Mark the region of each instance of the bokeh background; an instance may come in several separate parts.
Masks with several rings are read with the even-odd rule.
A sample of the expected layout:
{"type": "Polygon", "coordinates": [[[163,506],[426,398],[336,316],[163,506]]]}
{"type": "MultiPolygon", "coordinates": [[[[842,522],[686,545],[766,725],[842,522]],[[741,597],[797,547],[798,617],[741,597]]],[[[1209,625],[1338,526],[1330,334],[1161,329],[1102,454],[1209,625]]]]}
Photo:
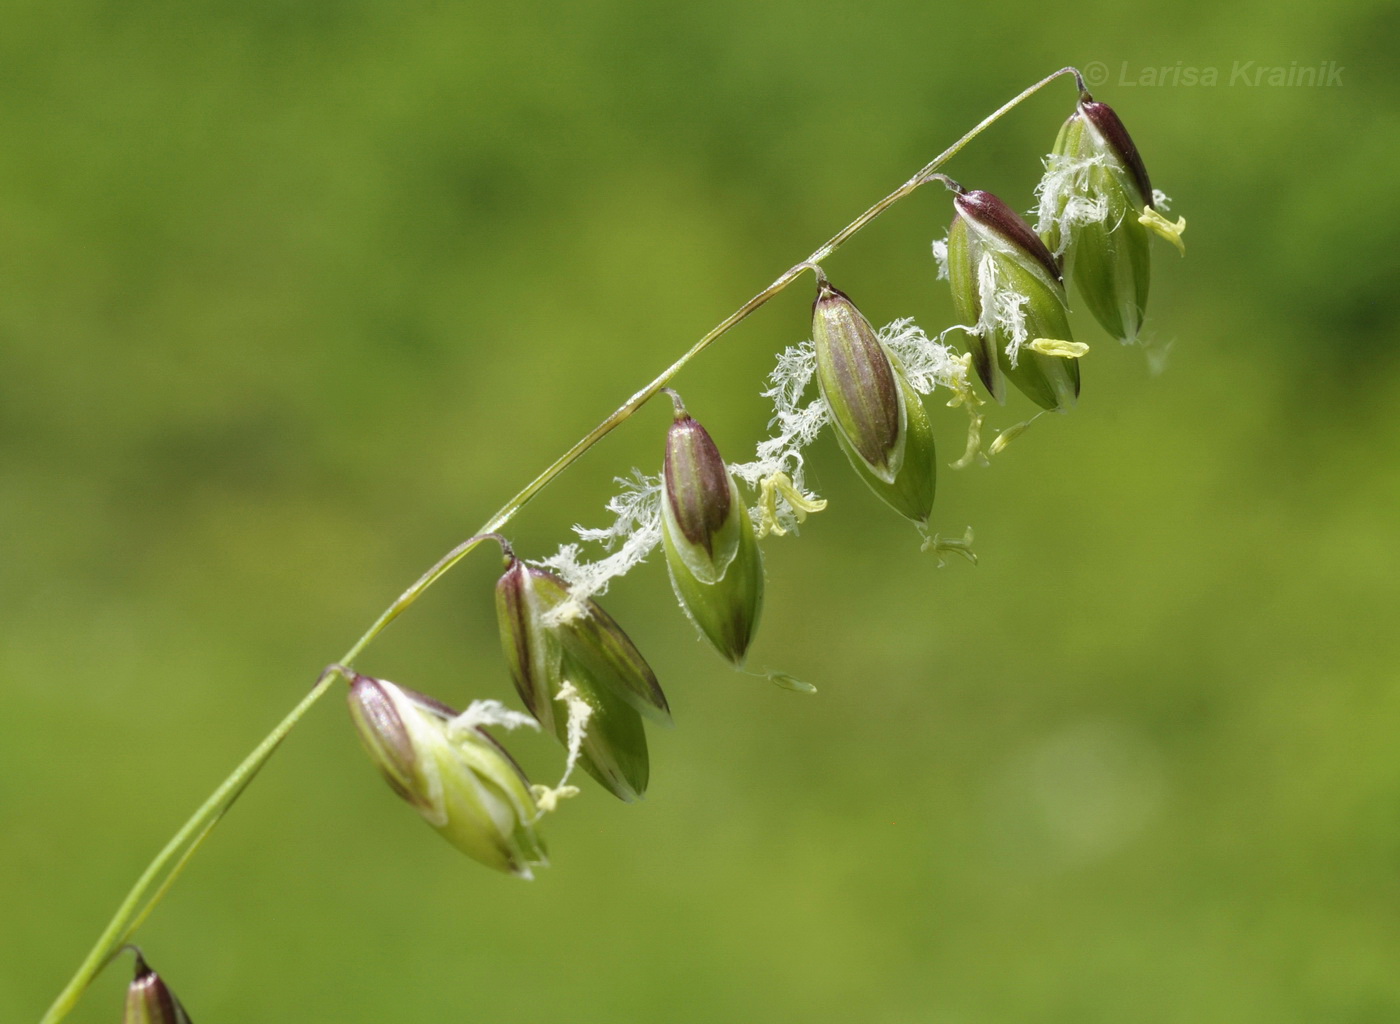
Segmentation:
{"type": "MultiPolygon", "coordinates": [[[[1158,242],[1149,332],[1164,366],[1107,340],[1086,316],[1085,398],[1073,416],[1041,422],[990,468],[942,475],[936,526],[976,529],[981,563],[937,570],[910,528],[865,491],[828,437],[812,453],[812,481],[832,503],[798,538],[768,544],[768,607],[753,661],[817,683],[809,698],[730,672],[690,634],[656,560],[614,586],[605,601],[657,668],[679,727],[653,736],[653,788],[644,804],[622,806],[594,786],[547,825],[554,866],[528,885],[460,857],[395,800],[360,753],[338,697],[306,719],[141,934],[198,1021],[813,1022],[1371,1022],[1400,1018],[1400,540],[1396,271],[1400,231],[1397,7],[1379,2],[956,7],[913,3],[239,3],[43,4],[6,4],[0,68],[0,1020],[37,1020],[140,868],[197,803],[403,586],[693,339],[1013,93],[1065,62],[1093,68],[1188,227],[1186,260],[1158,242]],[[1246,86],[1231,73],[1246,63],[1341,67],[1330,87],[1246,86]],[[1217,85],[1185,84],[1186,68],[1217,68],[1217,85]]],[[[360,666],[453,701],[510,696],[490,603],[496,558],[481,553],[463,565],[373,647],[360,666]]],[[[886,215],[826,266],[875,321],[910,315],[935,330],[954,318],[927,251],[951,215],[947,194],[929,188],[886,215]]],[[[753,317],[677,382],[732,459],[760,438],[768,411],[756,394],[777,350],[808,335],[805,281],[753,317]]],[[[548,553],[577,521],[599,526],[612,475],[657,464],[667,412],[648,407],[531,506],[510,531],[525,554],[548,553]]],[[[1026,209],[1044,152],[1074,99],[1067,81],[1025,104],[947,168],[1026,209]]],[[[105,975],[72,1020],[114,1021],[127,969],[105,975]]],[[[560,759],[545,737],[512,743],[534,776],[553,779],[560,759]]],[[[933,410],[948,459],[961,449],[961,413],[933,410]]]]}

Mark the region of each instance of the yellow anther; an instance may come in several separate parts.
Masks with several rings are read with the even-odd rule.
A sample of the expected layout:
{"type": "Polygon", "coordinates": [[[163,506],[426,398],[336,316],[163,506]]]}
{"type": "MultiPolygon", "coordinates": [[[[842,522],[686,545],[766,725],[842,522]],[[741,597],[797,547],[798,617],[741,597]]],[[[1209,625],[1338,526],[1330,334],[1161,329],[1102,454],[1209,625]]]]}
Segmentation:
{"type": "Polygon", "coordinates": [[[1139,223],[1149,228],[1175,246],[1184,257],[1185,251],[1184,242],[1181,237],[1186,227],[1186,221],[1184,217],[1179,219],[1174,223],[1166,218],[1158,211],[1151,207],[1144,207],[1142,214],[1138,217],[1139,223]]]}
{"type": "Polygon", "coordinates": [[[817,693],[817,688],[813,685],[784,672],[775,670],[769,670],[762,676],[781,688],[800,693],[817,693]]]}
{"type": "Polygon", "coordinates": [[[577,796],[581,792],[578,787],[570,785],[561,785],[557,787],[551,787],[540,784],[531,785],[531,792],[539,810],[539,817],[555,811],[560,801],[577,796]]]}
{"type": "Polygon", "coordinates": [[[1028,343],[1028,347],[1035,352],[1049,356],[1077,359],[1085,355],[1089,350],[1089,346],[1085,343],[1049,338],[1036,338],[1028,343]]]}
{"type": "Polygon", "coordinates": [[[1045,414],[1043,410],[1028,420],[1016,424],[1000,432],[989,447],[989,454],[993,456],[999,455],[1014,441],[1030,428],[1033,423],[1045,414]]]}

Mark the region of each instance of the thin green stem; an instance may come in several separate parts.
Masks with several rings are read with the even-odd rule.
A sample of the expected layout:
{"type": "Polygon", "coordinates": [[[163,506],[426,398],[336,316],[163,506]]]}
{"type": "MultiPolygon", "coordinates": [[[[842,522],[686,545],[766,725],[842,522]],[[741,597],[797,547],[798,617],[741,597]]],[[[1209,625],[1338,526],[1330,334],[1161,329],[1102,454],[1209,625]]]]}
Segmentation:
{"type": "Polygon", "coordinates": [[[999,119],[1054,80],[1073,74],[1083,91],[1083,81],[1076,69],[1067,66],[1040,80],[997,109],[893,191],[867,209],[801,261],[784,272],[698,340],[685,353],[571,447],[492,515],[476,534],[447,553],[385,609],[336,664],[328,668],[306,696],[215,790],[154,858],[131,889],[83,963],[42,1019],[40,1024],[56,1024],[67,1015],[104,965],[130,938],[174,882],[196,850],[298,722],[390,623],[410,607],[436,582],[484,540],[507,524],[527,503],[598,442],[653,398],[693,359],[795,281],[804,271],[812,270],[886,210],[930,180],[931,175],[999,119]]]}

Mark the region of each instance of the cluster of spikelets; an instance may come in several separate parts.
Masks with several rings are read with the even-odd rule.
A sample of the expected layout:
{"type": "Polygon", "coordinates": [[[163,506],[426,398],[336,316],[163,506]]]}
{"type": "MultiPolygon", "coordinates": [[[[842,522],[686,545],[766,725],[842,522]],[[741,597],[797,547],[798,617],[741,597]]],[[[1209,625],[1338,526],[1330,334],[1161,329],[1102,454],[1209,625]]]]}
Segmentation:
{"type": "MultiPolygon", "coordinates": [[[[1184,222],[1169,223],[1132,140],[1113,110],[1083,92],[1046,162],[1034,228],[997,197],[937,176],[953,193],[954,217],[946,239],[933,243],[941,277],[948,279],[960,324],[932,338],[905,319],[878,331],[817,265],[811,339],[782,353],[764,394],[774,402],[773,431],[747,463],[727,463],[712,438],[676,396],[659,474],[635,472],[608,506],[615,522],[603,529],[576,528],[581,540],[536,563],[526,563],[496,534],[505,561],[495,600],[505,658],[528,715],[482,700],[460,713],[423,694],[345,669],[352,717],[369,754],[394,789],[460,850],[494,868],[527,878],[546,858],[535,828],[541,815],[577,790],[566,784],[576,764],[621,800],[636,800],[647,790],[649,767],[644,722],[670,724],[668,704],[652,671],[627,634],[596,602],[609,583],[661,546],[678,604],[723,658],[741,667],[759,621],[765,584],[760,538],[788,533],[825,504],[804,482],[803,451],[828,425],[855,471],[877,496],[924,531],[926,547],[971,556],[968,538],[943,541],[926,533],[936,490],[936,445],[923,398],[941,387],[971,417],[967,447],[956,467],[994,455],[1024,423],[984,447],[973,372],[996,402],[1005,402],[1008,381],[1044,411],[1069,411],[1080,393],[1080,359],[1088,350],[1070,334],[1066,278],[1105,331],[1125,342],[1135,341],[1143,323],[1149,281],[1150,231],[1179,245],[1184,222]],[[487,728],[523,726],[553,731],[568,752],[564,778],[554,787],[533,786],[487,728]],[[969,351],[962,355],[941,340],[957,330],[967,337],[969,351]],[[584,557],[583,543],[599,549],[599,558],[584,557]]],[[[801,688],[794,679],[770,672],[778,683],[801,688]]],[[[130,1020],[178,1020],[151,1014],[130,1020]]]]}
{"type": "MultiPolygon", "coordinates": [[[[670,725],[668,703],[649,665],[620,626],[594,601],[617,578],[662,546],[677,601],[698,631],[732,665],[742,667],[760,617],[765,582],[759,539],[790,533],[827,503],[805,485],[803,450],[829,426],[856,473],[881,500],[919,527],[927,549],[971,558],[971,534],[948,541],[927,533],[936,487],[935,437],[922,399],[942,387],[969,416],[967,445],[955,469],[995,455],[1030,424],[1020,423],[982,445],[982,398],[972,389],[973,372],[996,402],[1005,403],[1008,381],[1045,412],[1072,409],[1080,392],[1080,359],[1089,349],[1071,336],[1065,278],[1107,333],[1127,344],[1137,340],[1146,314],[1152,232],[1181,249],[1185,221],[1166,219],[1167,196],[1154,190],[1133,141],[1114,111],[1084,91],[1047,157],[1032,227],[999,198],[932,173],[910,185],[938,179],[954,193],[952,227],[932,248],[961,322],[932,338],[907,319],[877,330],[817,265],[811,339],[781,353],[764,394],[773,404],[772,432],[748,463],[730,463],[672,390],[674,417],[666,436],[660,473],[634,472],[608,506],[614,521],[604,529],[575,528],[580,540],[533,564],[518,559],[505,537],[492,533],[468,542],[495,541],[505,557],[495,599],[503,651],[527,715],[486,699],[460,713],[431,697],[340,665],[327,669],[348,681],[351,716],[369,756],[392,787],[454,846],[487,866],[527,879],[546,859],[536,824],[564,798],[578,793],[567,781],[578,765],[621,800],[638,800],[648,788],[649,763],[644,721],[670,725]],[[488,729],[550,729],[568,751],[562,779],[553,787],[533,785],[488,729]],[[968,351],[960,354],[941,340],[956,331],[968,338],[968,351]],[[584,557],[582,543],[601,549],[598,558],[584,557]]],[[[189,1024],[187,1012],[160,977],[135,950],[135,974],[127,993],[123,1024],[189,1024]]],[[[780,672],[766,676],[789,689],[813,689],[780,672]]]]}

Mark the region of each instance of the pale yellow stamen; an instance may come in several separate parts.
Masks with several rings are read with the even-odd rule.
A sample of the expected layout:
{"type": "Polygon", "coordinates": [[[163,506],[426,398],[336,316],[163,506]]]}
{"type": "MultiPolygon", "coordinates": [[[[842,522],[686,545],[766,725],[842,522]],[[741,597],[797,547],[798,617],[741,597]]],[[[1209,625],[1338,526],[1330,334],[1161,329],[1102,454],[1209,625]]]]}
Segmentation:
{"type": "Polygon", "coordinates": [[[976,566],[978,559],[972,548],[974,537],[972,529],[969,525],[962,538],[944,540],[938,533],[930,537],[926,535],[921,550],[934,552],[939,569],[947,565],[947,560],[944,556],[948,554],[957,554],[976,566]]]}
{"type": "Polygon", "coordinates": [[[1184,257],[1185,252],[1184,241],[1180,238],[1186,227],[1186,221],[1184,217],[1179,219],[1174,223],[1166,218],[1158,211],[1151,207],[1145,207],[1138,219],[1141,224],[1149,228],[1175,246],[1184,257]]]}
{"type": "Polygon", "coordinates": [[[964,373],[954,388],[954,396],[946,403],[949,408],[963,407],[969,416],[966,447],[962,457],[948,465],[955,470],[963,469],[975,463],[986,464],[986,459],[981,450],[981,433],[984,417],[980,410],[983,402],[966,382],[971,371],[971,354],[965,354],[958,358],[964,367],[964,373]]]}
{"type": "Polygon", "coordinates": [[[760,483],[759,505],[760,517],[758,535],[761,539],[771,533],[776,536],[783,536],[788,532],[781,524],[778,514],[777,501],[779,495],[785,500],[797,522],[804,522],[808,514],[823,511],[827,506],[827,501],[802,493],[792,482],[786,473],[778,472],[763,479],[760,483]]]}

